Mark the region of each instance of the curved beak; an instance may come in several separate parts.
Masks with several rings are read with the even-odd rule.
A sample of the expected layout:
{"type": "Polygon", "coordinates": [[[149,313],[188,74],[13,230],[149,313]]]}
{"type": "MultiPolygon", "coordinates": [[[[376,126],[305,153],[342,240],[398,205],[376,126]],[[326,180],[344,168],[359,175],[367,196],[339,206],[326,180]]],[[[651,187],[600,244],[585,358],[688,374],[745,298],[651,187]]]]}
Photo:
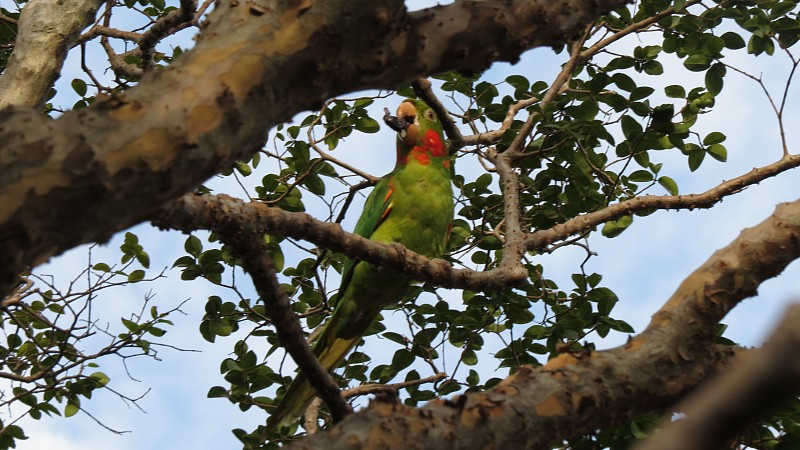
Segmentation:
{"type": "Polygon", "coordinates": [[[386,124],[391,128],[397,132],[399,137],[404,144],[408,145],[412,145],[416,140],[418,132],[418,128],[416,124],[416,110],[412,102],[405,101],[399,105],[396,116],[391,116],[387,108],[384,109],[385,114],[383,118],[386,124]]]}
{"type": "Polygon", "coordinates": [[[397,112],[397,116],[391,116],[388,109],[384,108],[385,114],[383,118],[389,127],[398,132],[405,131],[416,122],[416,112],[415,108],[411,102],[405,101],[399,105],[397,112]]]}

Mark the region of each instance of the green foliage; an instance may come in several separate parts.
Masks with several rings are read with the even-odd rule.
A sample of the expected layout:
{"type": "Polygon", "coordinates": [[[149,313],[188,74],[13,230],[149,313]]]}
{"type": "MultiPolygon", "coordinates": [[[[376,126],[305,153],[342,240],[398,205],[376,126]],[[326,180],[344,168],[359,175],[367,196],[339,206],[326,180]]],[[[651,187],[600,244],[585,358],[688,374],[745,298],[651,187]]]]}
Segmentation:
{"type": "MultiPolygon", "coordinates": [[[[149,266],[149,257],[135,234],[127,232],[120,247],[121,265],[113,265],[103,262],[91,263],[64,289],[59,288],[49,277],[32,274],[28,275],[15,293],[13,301],[5,300],[0,322],[0,376],[8,380],[0,406],[13,408],[38,421],[43,415],[71,417],[79,413],[96,390],[104,388],[113,381],[103,372],[95,369],[99,367],[95,360],[105,355],[116,355],[127,358],[138,356],[157,357],[152,344],[167,333],[166,328],[173,324],[169,317],[177,308],[161,313],[156,305],[147,308],[150,298],[145,298],[140,311],[121,318],[119,332],[114,332],[114,327],[100,323],[91,316],[92,307],[104,297],[103,292],[109,289],[126,287],[133,283],[153,281],[164,274],[148,277],[146,271],[149,266]],[[101,345],[86,338],[96,334],[107,336],[101,345]],[[79,282],[87,282],[81,289],[79,282]]],[[[18,425],[0,423],[0,448],[14,448],[17,440],[26,439],[24,432],[18,425]]]]}

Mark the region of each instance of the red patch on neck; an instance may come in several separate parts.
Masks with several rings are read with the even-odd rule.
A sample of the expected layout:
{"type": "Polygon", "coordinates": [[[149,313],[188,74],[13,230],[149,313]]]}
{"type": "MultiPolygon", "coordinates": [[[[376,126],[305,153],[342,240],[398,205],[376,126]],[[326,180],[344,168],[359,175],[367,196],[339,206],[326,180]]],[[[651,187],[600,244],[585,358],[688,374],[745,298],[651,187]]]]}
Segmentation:
{"type": "MultiPolygon", "coordinates": [[[[405,157],[401,156],[399,148],[398,153],[399,163],[406,164],[409,157],[414,158],[420,165],[429,165],[431,157],[440,158],[447,158],[447,151],[438,133],[433,130],[428,130],[425,135],[420,145],[415,145],[405,157]]],[[[442,163],[445,167],[449,167],[449,160],[445,159],[442,163]]]]}
{"type": "Polygon", "coordinates": [[[426,133],[423,142],[423,146],[429,151],[432,156],[437,157],[442,157],[446,156],[446,151],[444,147],[443,143],[439,135],[435,130],[429,129],[426,133]]]}
{"type": "MultiPolygon", "coordinates": [[[[423,165],[427,165],[430,163],[430,159],[428,155],[428,154],[423,151],[417,152],[417,151],[412,151],[412,156],[417,160],[419,164],[423,165]]],[[[415,150],[418,148],[416,147],[415,146],[415,150]]]]}

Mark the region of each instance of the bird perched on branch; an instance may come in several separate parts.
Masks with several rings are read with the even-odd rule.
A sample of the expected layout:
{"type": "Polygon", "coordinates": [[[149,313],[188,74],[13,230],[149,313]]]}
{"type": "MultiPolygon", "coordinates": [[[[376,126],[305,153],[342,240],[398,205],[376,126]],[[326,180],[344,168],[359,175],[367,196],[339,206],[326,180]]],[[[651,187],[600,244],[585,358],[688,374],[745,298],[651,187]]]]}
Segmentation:
{"type": "MultiPolygon", "coordinates": [[[[435,112],[424,102],[416,99],[405,99],[398,108],[396,116],[391,116],[387,109],[383,120],[397,133],[397,160],[394,170],[379,181],[367,199],[362,213],[356,225],[354,233],[378,242],[398,243],[413,251],[428,257],[440,257],[444,252],[453,218],[454,207],[451,183],[450,157],[444,142],[441,123],[435,112]]],[[[402,299],[411,283],[410,277],[387,268],[350,258],[344,264],[338,301],[331,317],[314,345],[314,351],[321,365],[328,370],[336,368],[357,344],[381,310],[402,299]]],[[[301,416],[314,398],[314,390],[301,372],[291,384],[279,405],[267,422],[268,431],[291,424],[301,416]]]]}

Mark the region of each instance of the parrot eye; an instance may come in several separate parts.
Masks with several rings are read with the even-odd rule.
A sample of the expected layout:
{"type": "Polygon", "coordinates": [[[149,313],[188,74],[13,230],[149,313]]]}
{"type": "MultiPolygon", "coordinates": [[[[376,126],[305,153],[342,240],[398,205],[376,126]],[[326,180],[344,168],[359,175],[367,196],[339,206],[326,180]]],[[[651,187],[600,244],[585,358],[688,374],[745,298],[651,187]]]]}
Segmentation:
{"type": "Polygon", "coordinates": [[[429,109],[424,112],[425,118],[430,121],[434,121],[435,119],[434,111],[429,109]]]}

